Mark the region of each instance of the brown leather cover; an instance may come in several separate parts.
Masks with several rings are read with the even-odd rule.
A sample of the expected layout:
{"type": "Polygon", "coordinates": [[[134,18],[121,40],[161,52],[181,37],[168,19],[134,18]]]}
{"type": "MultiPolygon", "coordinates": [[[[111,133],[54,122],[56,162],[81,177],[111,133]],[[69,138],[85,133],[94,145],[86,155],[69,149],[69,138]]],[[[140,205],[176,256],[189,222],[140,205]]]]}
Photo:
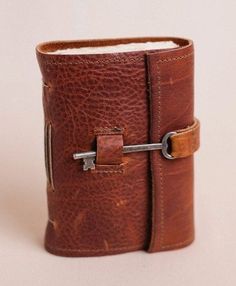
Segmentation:
{"type": "Polygon", "coordinates": [[[165,133],[186,128],[193,124],[193,41],[176,38],[150,38],[113,39],[54,42],[44,43],[37,46],[37,56],[43,78],[43,100],[45,119],[45,146],[46,166],[48,179],[47,188],[49,218],[46,231],[45,246],[48,251],[54,254],[66,256],[94,256],[112,254],[144,249],[153,252],[177,248],[190,244],[194,237],[193,210],[193,153],[197,149],[193,147],[183,153],[178,146],[185,146],[185,142],[195,142],[197,137],[192,141],[192,131],[181,137],[181,132],[170,138],[173,144],[172,156],[186,157],[172,160],[165,159],[160,151],[142,152],[122,154],[122,146],[155,142],[160,142],[165,133]],[[177,48],[158,50],[89,55],[61,55],[47,53],[56,50],[77,47],[102,46],[133,42],[162,41],[171,40],[178,44],[177,48]],[[97,150],[95,170],[83,171],[83,160],[75,161],[72,156],[75,152],[92,151],[97,150]]]}

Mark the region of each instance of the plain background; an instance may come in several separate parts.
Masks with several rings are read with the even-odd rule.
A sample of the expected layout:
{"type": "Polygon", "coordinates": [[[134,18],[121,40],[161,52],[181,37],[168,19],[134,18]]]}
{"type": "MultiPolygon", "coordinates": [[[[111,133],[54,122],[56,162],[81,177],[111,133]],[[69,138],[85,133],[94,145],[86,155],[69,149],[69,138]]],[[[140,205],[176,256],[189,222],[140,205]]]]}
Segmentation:
{"type": "Polygon", "coordinates": [[[152,1],[130,0],[73,0],[30,1],[26,0],[0,0],[0,188],[0,286],[17,285],[65,285],[110,285],[140,285],[223,286],[236,286],[236,155],[234,150],[236,142],[236,91],[235,84],[236,58],[235,21],[236,0],[158,0],[152,1]],[[201,149],[195,159],[195,194],[196,240],[193,245],[182,250],[152,254],[141,252],[96,258],[64,258],[51,255],[43,249],[43,239],[47,218],[43,145],[43,115],[41,93],[41,77],[35,55],[35,44],[46,40],[142,36],[166,36],[164,35],[186,37],[194,40],[196,56],[195,63],[195,114],[202,122],[201,137],[201,149]]]}

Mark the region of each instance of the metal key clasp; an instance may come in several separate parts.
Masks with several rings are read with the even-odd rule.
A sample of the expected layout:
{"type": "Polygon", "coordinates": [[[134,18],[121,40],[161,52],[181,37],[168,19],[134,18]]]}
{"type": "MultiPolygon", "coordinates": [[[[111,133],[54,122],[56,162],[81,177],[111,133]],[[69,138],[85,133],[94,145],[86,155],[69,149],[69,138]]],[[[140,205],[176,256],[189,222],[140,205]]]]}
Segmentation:
{"type": "MultiPolygon", "coordinates": [[[[161,142],[161,143],[140,144],[138,145],[129,145],[123,146],[123,152],[124,154],[138,152],[150,151],[161,150],[163,155],[166,159],[174,159],[174,158],[168,151],[169,144],[168,143],[169,138],[173,135],[177,133],[175,132],[169,132],[164,135],[164,136],[161,142]]],[[[86,171],[90,169],[95,169],[95,166],[94,161],[96,157],[96,152],[94,151],[87,151],[89,152],[84,152],[74,153],[73,155],[73,159],[76,160],[83,159],[84,164],[83,166],[83,170],[86,171]]]]}

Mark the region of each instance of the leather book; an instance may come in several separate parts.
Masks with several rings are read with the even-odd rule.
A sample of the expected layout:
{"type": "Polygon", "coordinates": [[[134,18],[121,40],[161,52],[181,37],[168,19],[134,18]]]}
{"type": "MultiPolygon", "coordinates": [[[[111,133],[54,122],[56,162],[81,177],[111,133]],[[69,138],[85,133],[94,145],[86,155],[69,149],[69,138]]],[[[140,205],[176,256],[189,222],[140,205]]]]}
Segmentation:
{"type": "Polygon", "coordinates": [[[199,146],[199,122],[194,116],[194,55],[193,42],[187,39],[168,37],[164,38],[154,37],[138,38],[110,39],[48,42],[37,45],[36,49],[37,57],[43,80],[43,103],[45,123],[45,160],[47,179],[48,218],[45,239],[45,249],[54,254],[64,256],[99,256],[140,250],[144,250],[150,253],[180,248],[189,245],[194,239],[193,192],[193,155],[199,146]]]}

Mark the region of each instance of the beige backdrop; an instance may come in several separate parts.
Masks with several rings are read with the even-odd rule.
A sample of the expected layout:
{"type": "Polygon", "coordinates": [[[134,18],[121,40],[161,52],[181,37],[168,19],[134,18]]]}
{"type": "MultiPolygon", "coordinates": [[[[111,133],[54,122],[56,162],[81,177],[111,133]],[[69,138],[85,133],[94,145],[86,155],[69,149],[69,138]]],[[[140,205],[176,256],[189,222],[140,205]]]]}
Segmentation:
{"type": "Polygon", "coordinates": [[[236,63],[235,18],[236,0],[156,0],[152,1],[144,0],[73,0],[40,0],[36,1],[22,0],[0,0],[0,161],[0,286],[75,285],[85,286],[96,285],[125,285],[206,286],[232,286],[236,285],[236,172],[236,154],[234,149],[236,142],[236,129],[235,122],[236,98],[235,77],[236,63]],[[37,43],[45,40],[113,37],[146,36],[156,36],[166,35],[188,37],[194,40],[196,53],[195,112],[202,122],[201,138],[202,143],[200,152],[196,156],[195,194],[196,208],[196,242],[186,249],[164,253],[150,254],[139,252],[99,258],[64,258],[53,256],[44,251],[42,244],[47,217],[43,147],[43,115],[41,99],[41,77],[35,56],[34,48],[37,43]]]}

